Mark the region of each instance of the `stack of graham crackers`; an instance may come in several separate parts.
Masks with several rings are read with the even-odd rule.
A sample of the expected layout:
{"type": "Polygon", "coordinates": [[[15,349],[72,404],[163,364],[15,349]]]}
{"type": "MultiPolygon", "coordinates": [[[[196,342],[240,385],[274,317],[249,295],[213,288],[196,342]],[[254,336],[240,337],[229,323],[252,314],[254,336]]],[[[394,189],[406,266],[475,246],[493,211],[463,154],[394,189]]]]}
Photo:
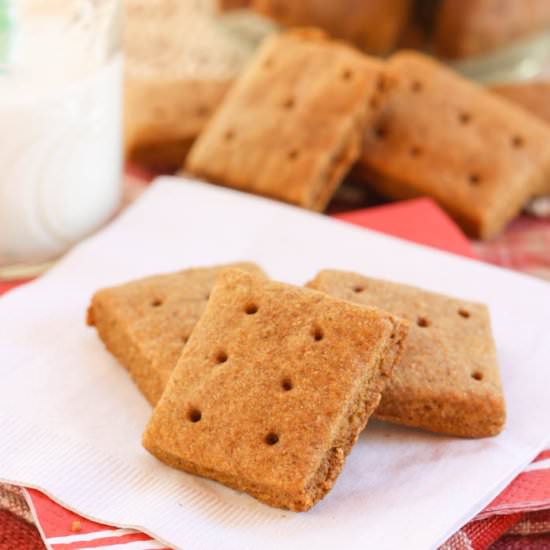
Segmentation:
{"type": "MultiPolygon", "coordinates": [[[[531,112],[546,99],[547,89],[538,87],[523,101],[523,91],[496,89],[499,94],[470,82],[424,54],[402,51],[384,61],[370,56],[346,43],[330,39],[318,29],[296,29],[274,35],[264,26],[249,40],[220,23],[205,1],[193,3],[176,0],[126,0],[126,141],[128,158],[163,172],[176,170],[184,163],[184,171],[213,182],[322,212],[347,174],[360,185],[392,200],[427,195],[433,197],[472,238],[494,238],[533,198],[550,194],[550,126],[531,112]],[[267,35],[259,48],[255,50],[256,39],[267,35]]],[[[370,4],[352,18],[342,13],[342,6],[317,0],[308,7],[300,2],[285,2],[287,23],[302,21],[323,24],[330,32],[366,49],[362,28],[374,16],[370,4]],[[356,29],[360,34],[351,36],[339,31],[356,29]],[[322,21],[309,17],[310,13],[324,14],[322,21]],[[325,3],[339,14],[320,9],[325,3]]],[[[406,2],[398,1],[395,6],[377,1],[377,17],[396,9],[407,11],[406,2]]],[[[253,2],[258,11],[272,13],[272,2],[253,2]]]]}
{"type": "Polygon", "coordinates": [[[546,0],[447,0],[430,1],[420,0],[299,0],[215,0],[221,11],[228,11],[245,8],[276,22],[286,28],[315,26],[326,30],[330,35],[346,41],[371,54],[386,54],[403,45],[422,46],[445,59],[461,59],[488,55],[501,48],[538,36],[549,28],[550,22],[550,3],[546,0]]]}
{"type": "Polygon", "coordinates": [[[303,288],[270,280],[260,267],[249,262],[229,265],[191,269],[143,279],[96,292],[88,311],[88,324],[94,325],[108,350],[120,361],[154,409],[143,436],[143,445],[162,462],[181,470],[216,480],[272,506],[298,511],[308,510],[331,490],[352,448],[371,415],[382,420],[460,437],[484,437],[499,434],[505,421],[505,408],[487,307],[482,305],[352,273],[325,269],[303,288]]]}
{"type": "Polygon", "coordinates": [[[318,30],[295,30],[268,37],[225,96],[194,143],[186,159],[185,171],[209,181],[270,197],[318,211],[323,211],[342,180],[352,170],[355,178],[366,183],[383,196],[399,200],[427,194],[436,199],[470,236],[488,239],[498,234],[532,197],[550,193],[550,127],[516,105],[459,76],[430,58],[418,53],[400,51],[385,62],[369,57],[345,44],[330,40],[318,30]]]}

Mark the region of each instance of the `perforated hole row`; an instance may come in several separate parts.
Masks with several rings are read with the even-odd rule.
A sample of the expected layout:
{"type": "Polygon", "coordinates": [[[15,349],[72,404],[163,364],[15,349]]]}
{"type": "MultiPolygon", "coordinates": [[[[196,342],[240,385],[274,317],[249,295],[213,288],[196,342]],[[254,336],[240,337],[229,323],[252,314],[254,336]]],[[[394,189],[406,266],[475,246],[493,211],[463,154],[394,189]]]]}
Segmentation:
{"type": "MultiPolygon", "coordinates": [[[[187,412],[187,420],[193,423],[199,423],[202,419],[202,411],[196,407],[190,407],[187,412]]],[[[265,435],[264,440],[265,444],[269,446],[273,446],[279,443],[280,437],[276,432],[272,431],[265,435]]],[[[280,381],[280,387],[283,392],[289,392],[294,389],[294,384],[292,380],[289,376],[285,376],[280,381]]],[[[324,337],[324,332],[320,327],[314,326],[311,333],[312,336],[315,341],[321,341],[324,337]]],[[[228,361],[228,355],[224,350],[220,350],[216,355],[215,358],[217,364],[221,364],[228,361]]],[[[244,311],[247,315],[252,315],[258,312],[258,305],[254,303],[250,303],[245,306],[244,311]]],[[[187,338],[185,335],[182,339],[187,342],[187,338]]]]}
{"type": "MultiPolygon", "coordinates": [[[[515,134],[510,138],[510,142],[513,148],[519,149],[523,147],[525,143],[524,138],[520,135],[515,134]]],[[[458,115],[459,122],[463,125],[468,125],[472,122],[473,118],[470,112],[465,111],[461,111],[458,115]]]]}

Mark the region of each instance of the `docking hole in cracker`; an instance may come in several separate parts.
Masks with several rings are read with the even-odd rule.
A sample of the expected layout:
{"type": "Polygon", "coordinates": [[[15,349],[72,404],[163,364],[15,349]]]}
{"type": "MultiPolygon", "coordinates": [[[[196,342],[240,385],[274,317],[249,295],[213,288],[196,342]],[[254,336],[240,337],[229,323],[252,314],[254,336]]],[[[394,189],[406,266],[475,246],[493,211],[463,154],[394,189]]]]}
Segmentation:
{"type": "Polygon", "coordinates": [[[202,418],[202,414],[200,410],[195,408],[193,408],[189,410],[188,414],[188,418],[192,423],[196,423],[200,421],[202,418]]]}
{"type": "Polygon", "coordinates": [[[265,440],[266,443],[271,446],[277,444],[279,441],[279,437],[275,432],[271,432],[266,435],[265,440]]]}
{"type": "Polygon", "coordinates": [[[281,386],[284,391],[288,391],[292,390],[293,386],[293,384],[290,378],[284,378],[281,383],[281,386]]]}

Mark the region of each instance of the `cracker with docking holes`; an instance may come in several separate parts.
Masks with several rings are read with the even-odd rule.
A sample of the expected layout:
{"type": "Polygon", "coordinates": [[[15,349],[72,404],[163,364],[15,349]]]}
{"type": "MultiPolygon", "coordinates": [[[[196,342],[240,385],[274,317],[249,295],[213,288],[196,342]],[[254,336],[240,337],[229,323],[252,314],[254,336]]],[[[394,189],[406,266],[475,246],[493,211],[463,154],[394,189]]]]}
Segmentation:
{"type": "Polygon", "coordinates": [[[370,59],[346,45],[326,39],[319,30],[297,30],[267,38],[254,59],[230,90],[189,153],[185,168],[193,174],[216,183],[270,197],[311,209],[323,211],[340,182],[360,153],[363,133],[383,102],[388,86],[381,62],[370,59]]]}
{"type": "Polygon", "coordinates": [[[227,270],[219,276],[204,314],[192,334],[144,433],[143,445],[162,462],[191,473],[211,478],[250,495],[272,506],[301,511],[309,509],[331,489],[342,468],[344,460],[380,399],[381,391],[401,356],[408,326],[406,322],[375,308],[362,308],[313,290],[277,283],[241,270],[227,270]]]}
{"type": "Polygon", "coordinates": [[[412,0],[370,0],[366,2],[362,0],[302,0],[298,2],[294,0],[249,0],[250,7],[261,14],[271,18],[288,27],[305,26],[319,27],[327,31],[331,36],[351,42],[361,49],[374,54],[384,54],[394,48],[407,22],[411,10],[412,0]]]}
{"type": "Polygon", "coordinates": [[[356,304],[379,307],[410,321],[410,330],[404,355],[386,389],[374,417],[392,422],[463,437],[482,437],[496,435],[502,430],[505,420],[505,406],[488,312],[486,306],[453,298],[412,287],[365,277],[352,273],[328,270],[320,272],[308,286],[356,304]]]}
{"type": "Polygon", "coordinates": [[[383,108],[377,127],[366,132],[363,153],[355,171],[358,178],[367,182],[382,195],[396,199],[403,199],[426,195],[438,201],[469,235],[482,238],[490,238],[498,234],[510,220],[516,216],[530,197],[544,193],[550,185],[550,128],[524,110],[458,75],[435,61],[419,53],[403,52],[390,57],[389,67],[397,73],[400,82],[383,108]]]}
{"type": "Polygon", "coordinates": [[[435,50],[439,56],[455,59],[489,53],[499,47],[505,46],[514,41],[522,39],[532,34],[546,30],[550,24],[550,2],[546,0],[484,0],[443,0],[436,14],[434,37],[435,50]]]}
{"type": "Polygon", "coordinates": [[[124,128],[126,156],[132,163],[162,172],[172,172],[180,169],[193,142],[203,129],[235,77],[252,57],[255,47],[254,41],[238,33],[228,31],[215,15],[209,0],[123,0],[121,4],[124,10],[124,26],[123,41],[125,61],[124,96],[124,128]]]}
{"type": "MultiPolygon", "coordinates": [[[[227,265],[205,268],[189,269],[174,273],[153,276],[98,291],[93,297],[88,310],[87,323],[95,326],[106,347],[128,371],[142,393],[153,406],[158,401],[181,352],[193,329],[206,307],[208,298],[217,276],[227,265]]],[[[249,263],[232,264],[255,273],[262,274],[261,268],[249,263]]]]}

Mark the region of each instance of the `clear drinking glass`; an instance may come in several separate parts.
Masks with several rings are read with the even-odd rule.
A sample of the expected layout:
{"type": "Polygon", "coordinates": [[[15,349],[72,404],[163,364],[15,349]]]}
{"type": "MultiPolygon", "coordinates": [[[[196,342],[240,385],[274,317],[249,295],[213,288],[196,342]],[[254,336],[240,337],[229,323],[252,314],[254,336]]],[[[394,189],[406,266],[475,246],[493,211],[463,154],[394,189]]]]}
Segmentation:
{"type": "Polygon", "coordinates": [[[104,223],[113,213],[120,201],[122,155],[121,132],[122,120],[122,74],[120,0],[0,0],[0,278],[15,277],[58,257],[74,244],[104,223]]]}

